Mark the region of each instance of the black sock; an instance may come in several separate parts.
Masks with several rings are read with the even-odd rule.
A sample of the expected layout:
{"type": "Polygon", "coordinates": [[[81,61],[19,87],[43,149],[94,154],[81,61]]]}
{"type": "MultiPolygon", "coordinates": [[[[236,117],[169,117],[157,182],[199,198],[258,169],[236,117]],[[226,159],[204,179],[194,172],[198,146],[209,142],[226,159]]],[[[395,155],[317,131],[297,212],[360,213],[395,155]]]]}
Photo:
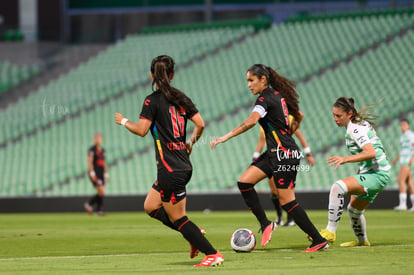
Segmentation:
{"type": "Polygon", "coordinates": [[[291,214],[288,214],[287,221],[288,224],[290,221],[294,221],[294,220],[291,214]]]}
{"type": "Polygon", "coordinates": [[[96,195],[92,197],[91,198],[89,201],[89,205],[93,206],[97,201],[98,199],[98,195],[96,195]]]}
{"type": "Polygon", "coordinates": [[[313,243],[316,244],[326,241],[324,239],[319,233],[316,228],[310,220],[305,211],[297,202],[298,201],[294,200],[282,206],[283,209],[289,214],[290,214],[293,219],[298,226],[313,239],[313,243]]]}
{"type": "Polygon", "coordinates": [[[169,227],[174,230],[178,230],[170,220],[168,216],[163,207],[160,208],[155,210],[150,213],[149,216],[160,221],[165,225],[169,227]]]}
{"type": "Polygon", "coordinates": [[[282,216],[282,209],[280,205],[278,196],[277,196],[273,194],[271,195],[271,199],[272,201],[274,206],[277,213],[277,216],[280,217],[282,216]]]}
{"type": "Polygon", "coordinates": [[[184,216],[174,222],[174,225],[187,241],[188,241],[195,247],[205,254],[208,255],[216,254],[217,252],[210,243],[204,236],[196,225],[189,220],[187,216],[184,216]]]}
{"type": "Polygon", "coordinates": [[[252,212],[254,214],[261,225],[262,232],[271,222],[268,219],[261,205],[253,184],[238,182],[238,186],[241,193],[247,205],[252,212]]]}
{"type": "Polygon", "coordinates": [[[101,196],[97,195],[97,210],[99,211],[103,211],[103,196],[101,196]]]}

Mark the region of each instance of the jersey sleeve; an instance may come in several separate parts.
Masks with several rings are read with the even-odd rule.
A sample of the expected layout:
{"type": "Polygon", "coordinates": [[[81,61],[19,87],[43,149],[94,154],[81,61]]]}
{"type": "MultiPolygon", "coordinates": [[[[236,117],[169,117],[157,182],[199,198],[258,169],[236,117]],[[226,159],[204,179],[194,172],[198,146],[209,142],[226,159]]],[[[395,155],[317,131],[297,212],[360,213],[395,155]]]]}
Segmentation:
{"type": "Polygon", "coordinates": [[[147,96],[144,101],[141,112],[139,117],[142,119],[146,119],[152,121],[150,122],[154,121],[156,113],[156,102],[153,101],[156,101],[149,96],[147,96]]]}
{"type": "MultiPolygon", "coordinates": [[[[189,120],[190,119],[195,115],[200,112],[198,110],[195,106],[194,104],[194,108],[190,109],[192,110],[187,110],[186,112],[186,116],[189,120]]],[[[192,100],[188,97],[187,96],[187,100],[192,103],[192,100]]]]}
{"type": "Polygon", "coordinates": [[[255,103],[255,105],[252,111],[253,112],[258,112],[261,116],[261,118],[265,117],[267,113],[269,99],[266,93],[264,93],[258,97],[255,103]]]}
{"type": "Polygon", "coordinates": [[[369,138],[368,135],[368,131],[369,131],[368,127],[357,125],[357,126],[352,128],[350,132],[350,135],[352,139],[356,142],[359,148],[361,148],[370,143],[371,143],[369,138]]]}

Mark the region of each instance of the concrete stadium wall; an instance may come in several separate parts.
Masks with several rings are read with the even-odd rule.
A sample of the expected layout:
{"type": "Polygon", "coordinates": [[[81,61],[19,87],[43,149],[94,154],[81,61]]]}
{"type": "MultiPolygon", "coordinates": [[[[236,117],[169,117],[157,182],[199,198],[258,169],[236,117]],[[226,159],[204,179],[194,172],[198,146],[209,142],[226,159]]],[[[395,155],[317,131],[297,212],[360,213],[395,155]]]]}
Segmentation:
{"type": "MultiPolygon", "coordinates": [[[[52,198],[0,198],[0,213],[31,213],[54,212],[84,212],[83,203],[89,198],[85,197],[54,197],[52,198]]],[[[248,210],[240,194],[237,193],[233,194],[190,194],[187,199],[187,207],[188,211],[200,211],[208,209],[212,211],[225,210],[229,211],[233,210],[248,210]]],[[[143,211],[143,204],[146,196],[107,196],[104,203],[106,212],[133,211],[143,211]]],[[[298,192],[296,195],[298,202],[306,209],[319,209],[326,210],[328,205],[328,192],[298,192]]],[[[398,204],[398,190],[390,190],[380,193],[376,200],[370,207],[372,209],[391,209],[398,204]]],[[[265,209],[273,209],[269,194],[259,194],[260,199],[265,209]]]]}

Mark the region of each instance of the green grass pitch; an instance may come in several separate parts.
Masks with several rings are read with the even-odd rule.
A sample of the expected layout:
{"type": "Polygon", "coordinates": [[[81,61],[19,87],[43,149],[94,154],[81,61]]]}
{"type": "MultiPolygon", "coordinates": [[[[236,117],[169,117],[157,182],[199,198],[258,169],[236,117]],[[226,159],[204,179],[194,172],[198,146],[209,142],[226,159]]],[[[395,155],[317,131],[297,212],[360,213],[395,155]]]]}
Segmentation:
{"type": "MultiPolygon", "coordinates": [[[[258,224],[252,214],[247,211],[202,213],[198,212],[191,212],[187,215],[198,225],[206,230],[208,239],[221,251],[225,259],[224,265],[216,268],[192,268],[193,264],[198,264],[204,258],[201,254],[195,259],[189,259],[189,245],[178,233],[167,228],[143,213],[109,213],[103,217],[92,216],[82,213],[44,214],[0,214],[0,274],[71,274],[75,273],[91,274],[95,273],[106,274],[122,273],[137,274],[200,274],[215,272],[222,274],[347,274],[355,272],[359,274],[414,274],[414,213],[377,210],[368,210],[366,214],[368,229],[368,236],[373,247],[347,248],[340,248],[338,243],[354,240],[346,213],[343,217],[337,233],[337,240],[328,251],[313,253],[301,253],[309,244],[304,233],[297,227],[279,228],[274,232],[272,242],[265,248],[260,247],[261,236],[257,233],[258,245],[253,253],[236,253],[231,250],[229,243],[230,236],[235,229],[245,227],[257,232],[258,224]]],[[[308,214],[320,230],[326,225],[327,211],[308,211],[308,214]]],[[[268,211],[269,217],[274,217],[274,211],[268,211]]]]}

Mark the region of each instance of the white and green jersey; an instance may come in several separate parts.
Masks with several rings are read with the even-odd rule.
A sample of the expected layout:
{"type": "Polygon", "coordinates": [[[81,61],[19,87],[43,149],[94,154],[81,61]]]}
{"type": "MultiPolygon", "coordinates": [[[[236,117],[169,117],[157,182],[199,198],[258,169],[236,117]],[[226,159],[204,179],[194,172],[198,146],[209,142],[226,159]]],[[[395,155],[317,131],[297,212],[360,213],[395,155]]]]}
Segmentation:
{"type": "Polygon", "coordinates": [[[350,153],[353,155],[357,154],[361,152],[363,147],[368,144],[372,144],[376,152],[376,158],[364,161],[359,163],[360,167],[359,168],[360,174],[369,171],[389,171],[391,167],[385,154],[383,146],[381,141],[376,134],[376,132],[372,126],[366,121],[362,121],[361,124],[355,124],[350,121],[347,126],[345,135],[346,145],[350,153]]]}
{"type": "Polygon", "coordinates": [[[400,163],[403,165],[408,165],[408,163],[410,159],[414,152],[414,133],[410,130],[405,131],[400,138],[400,163]]]}

